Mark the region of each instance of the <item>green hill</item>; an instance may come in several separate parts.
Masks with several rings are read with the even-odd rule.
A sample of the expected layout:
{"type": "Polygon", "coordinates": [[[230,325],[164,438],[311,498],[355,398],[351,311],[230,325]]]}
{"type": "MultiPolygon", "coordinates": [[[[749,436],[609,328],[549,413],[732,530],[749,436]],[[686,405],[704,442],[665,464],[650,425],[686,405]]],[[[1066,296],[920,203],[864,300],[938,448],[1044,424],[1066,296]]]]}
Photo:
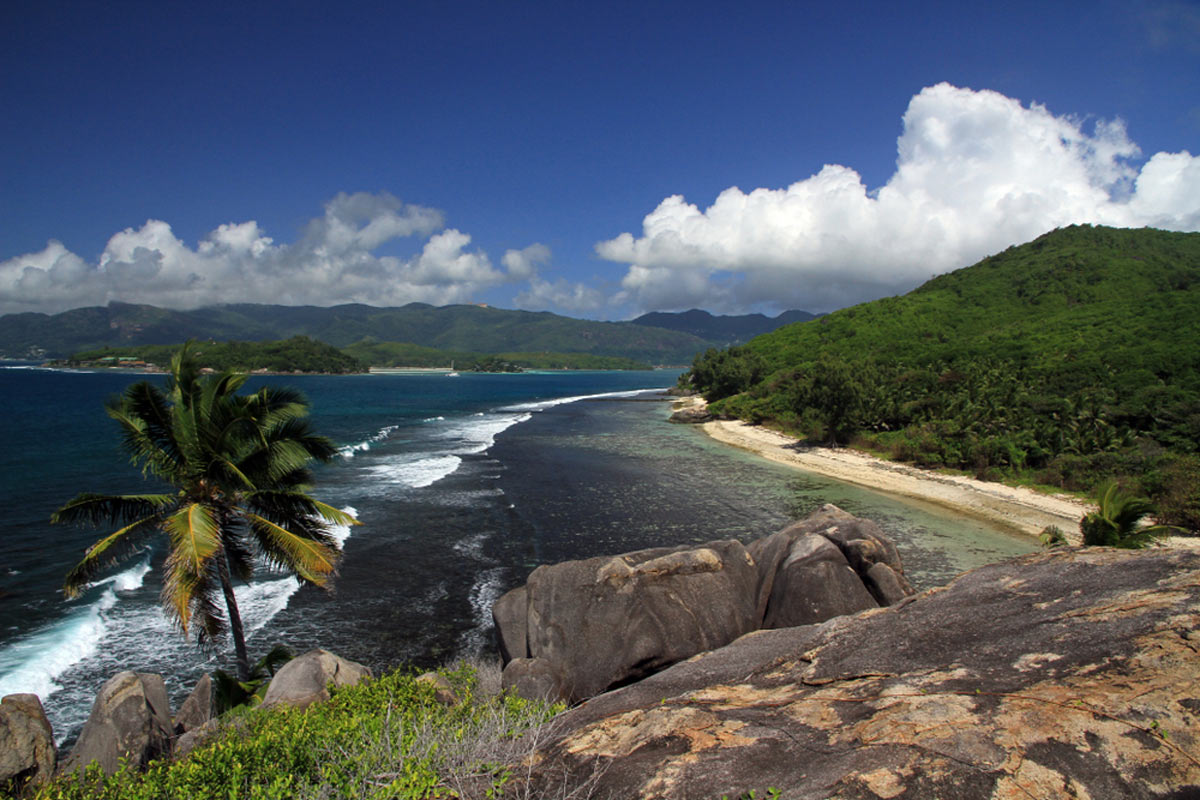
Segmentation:
{"type": "Polygon", "coordinates": [[[558,352],[622,358],[650,364],[685,364],[711,343],[688,334],[624,322],[600,322],[574,319],[545,312],[527,312],[466,305],[436,307],[418,303],[396,308],[380,308],[358,304],[329,307],[256,305],[228,305],[181,311],[112,302],[106,307],[82,308],[54,315],[29,313],[0,316],[0,357],[64,357],[81,350],[110,346],[172,344],[192,339],[260,341],[305,336],[342,348],[362,341],[410,343],[441,350],[491,354],[518,352],[558,352]]]}
{"type": "Polygon", "coordinates": [[[683,312],[651,312],[631,320],[635,324],[685,332],[711,342],[719,342],[725,345],[737,344],[791,323],[813,319],[816,315],[805,311],[795,310],[786,311],[773,318],[760,314],[732,315],[714,315],[699,308],[683,312]]]}
{"type": "MultiPolygon", "coordinates": [[[[222,371],[252,372],[256,371],[343,374],[367,371],[367,364],[329,345],[300,336],[282,341],[248,342],[197,342],[194,348],[197,363],[202,367],[222,371]]],[[[66,360],[68,364],[93,364],[99,366],[129,366],[131,362],[142,362],[162,368],[166,367],[179,348],[180,344],[108,347],[76,353],[66,360]]]]}
{"type": "MultiPolygon", "coordinates": [[[[694,362],[691,378],[724,412],[769,424],[819,440],[853,441],[903,460],[972,471],[984,477],[1009,476],[1076,490],[1088,490],[1113,475],[1162,501],[1172,494],[1200,491],[1200,234],[1071,226],[934,279],[906,295],[863,304],[758,337],[739,349],[707,352],[694,362]]],[[[1200,522],[1200,496],[1196,497],[1195,519],[1200,522]]]]}

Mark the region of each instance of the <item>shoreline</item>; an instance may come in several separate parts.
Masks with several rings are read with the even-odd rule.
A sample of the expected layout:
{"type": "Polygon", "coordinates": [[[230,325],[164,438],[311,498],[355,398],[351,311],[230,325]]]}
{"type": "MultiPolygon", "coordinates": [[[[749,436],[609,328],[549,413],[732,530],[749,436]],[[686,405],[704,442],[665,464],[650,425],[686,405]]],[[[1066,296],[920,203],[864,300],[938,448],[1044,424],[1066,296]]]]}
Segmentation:
{"type": "MultiPolygon", "coordinates": [[[[961,514],[983,520],[1035,539],[1046,526],[1055,525],[1062,529],[1072,545],[1081,544],[1079,521],[1082,516],[1096,509],[1095,505],[1067,495],[1049,495],[1027,488],[939,473],[845,448],[836,449],[807,445],[786,434],[737,420],[713,420],[698,425],[703,432],[716,441],[742,449],[786,466],[887,493],[934,504],[961,514]]],[[[1162,540],[1167,546],[1200,549],[1200,538],[1172,536],[1162,540]]],[[[704,400],[684,398],[675,407],[701,406],[704,400]]]]}

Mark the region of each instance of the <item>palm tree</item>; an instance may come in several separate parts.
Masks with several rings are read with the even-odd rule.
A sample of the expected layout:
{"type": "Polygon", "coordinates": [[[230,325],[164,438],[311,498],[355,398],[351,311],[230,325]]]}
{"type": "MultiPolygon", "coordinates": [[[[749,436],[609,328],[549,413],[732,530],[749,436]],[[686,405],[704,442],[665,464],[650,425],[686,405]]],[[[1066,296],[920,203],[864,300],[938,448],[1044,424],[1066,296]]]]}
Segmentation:
{"type": "Polygon", "coordinates": [[[148,382],[139,382],[108,402],[106,412],[122,426],[124,447],[142,471],[174,487],[174,493],[117,495],[82,493],[54,513],[51,522],[121,525],[116,531],[94,543],[66,577],[64,591],[68,597],[78,596],[102,568],[131,555],[154,533],[166,533],[169,541],[161,600],[168,615],[186,635],[194,628],[201,643],[214,640],[228,628],[234,643],[240,679],[248,681],[251,671],[232,579],[250,580],[257,556],[270,567],[290,572],[303,582],[324,588],[335,571],[340,551],[331,526],[358,523],[351,515],[309,497],[312,461],[328,461],[337,453],[330,441],[313,433],[307,420],[308,402],[295,390],[267,387],[248,395],[237,395],[247,376],[231,373],[202,376],[188,343],[173,357],[165,391],[148,382]],[[220,612],[217,595],[223,595],[227,621],[220,612]]]}
{"type": "Polygon", "coordinates": [[[1120,491],[1115,481],[1109,481],[1102,485],[1098,492],[1099,509],[1086,515],[1079,521],[1084,545],[1108,546],[1127,549],[1139,549],[1147,547],[1175,528],[1162,524],[1142,525],[1143,519],[1154,512],[1154,506],[1149,500],[1128,495],[1120,491]]]}

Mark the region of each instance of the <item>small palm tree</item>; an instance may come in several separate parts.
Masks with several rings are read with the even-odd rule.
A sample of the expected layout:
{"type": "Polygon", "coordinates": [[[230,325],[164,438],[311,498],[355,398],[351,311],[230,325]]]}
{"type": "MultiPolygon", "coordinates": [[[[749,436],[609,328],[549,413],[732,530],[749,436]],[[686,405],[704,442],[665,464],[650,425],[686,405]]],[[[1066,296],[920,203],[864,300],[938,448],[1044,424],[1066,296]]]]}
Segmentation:
{"type": "Polygon", "coordinates": [[[119,529],[94,543],[67,576],[63,591],[71,598],[82,592],[101,569],[132,554],[151,535],[166,532],[169,544],[162,597],[164,609],[185,635],[195,628],[199,642],[212,641],[228,628],[234,642],[240,679],[249,680],[251,671],[232,579],[250,580],[257,556],[273,568],[289,571],[305,583],[324,588],[335,571],[340,552],[330,527],[358,523],[351,515],[309,497],[312,461],[328,461],[337,453],[330,440],[313,434],[307,420],[308,402],[294,390],[267,387],[248,395],[237,395],[247,376],[233,373],[202,376],[188,344],[173,357],[165,391],[146,381],[138,383],[107,403],[107,413],[122,426],[125,449],[144,472],[174,487],[174,493],[122,495],[80,494],[53,514],[52,523],[120,524],[119,529]],[[217,595],[223,596],[227,620],[221,616],[217,595]]]}
{"type": "Polygon", "coordinates": [[[1108,546],[1127,549],[1141,549],[1149,546],[1172,530],[1172,526],[1160,525],[1143,525],[1142,520],[1154,512],[1154,506],[1149,500],[1128,495],[1120,491],[1115,481],[1109,481],[1102,485],[1098,492],[1099,509],[1086,515],[1079,521],[1084,545],[1108,546]]]}

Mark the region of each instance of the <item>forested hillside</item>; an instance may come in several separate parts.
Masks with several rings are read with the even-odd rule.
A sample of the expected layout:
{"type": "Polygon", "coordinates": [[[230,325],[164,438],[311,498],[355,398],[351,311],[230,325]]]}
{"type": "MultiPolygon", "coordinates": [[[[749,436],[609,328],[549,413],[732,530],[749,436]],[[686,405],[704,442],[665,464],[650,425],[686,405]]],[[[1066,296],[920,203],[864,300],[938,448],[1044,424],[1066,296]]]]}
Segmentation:
{"type": "Polygon", "coordinates": [[[784,325],[812,319],[817,315],[804,311],[796,310],[786,311],[773,318],[758,313],[742,315],[714,315],[699,308],[683,312],[651,312],[631,320],[635,324],[683,332],[711,342],[729,345],[742,343],[756,336],[773,331],[784,325]]]}
{"type": "Polygon", "coordinates": [[[1157,500],[1169,518],[1200,528],[1200,234],[1071,226],[934,279],[910,293],[849,308],[754,339],[743,348],[708,352],[696,359],[689,377],[723,412],[782,428],[819,441],[850,441],[920,465],[968,470],[985,477],[1008,476],[1085,492],[1113,475],[1157,500]]]}

